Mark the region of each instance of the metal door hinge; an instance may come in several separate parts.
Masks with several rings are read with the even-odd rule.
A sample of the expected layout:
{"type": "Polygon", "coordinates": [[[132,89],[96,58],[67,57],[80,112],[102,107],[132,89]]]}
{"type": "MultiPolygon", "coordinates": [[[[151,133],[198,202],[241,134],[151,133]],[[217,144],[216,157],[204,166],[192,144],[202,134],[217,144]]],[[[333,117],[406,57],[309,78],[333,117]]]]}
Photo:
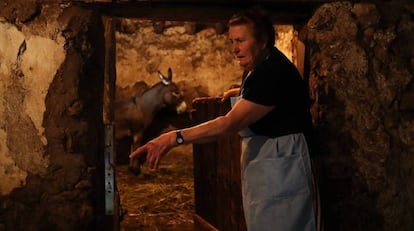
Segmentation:
{"type": "Polygon", "coordinates": [[[115,183],[115,173],[113,159],[114,161],[114,134],[113,125],[105,125],[105,148],[104,152],[105,170],[105,215],[114,215],[114,202],[116,186],[115,183]]]}

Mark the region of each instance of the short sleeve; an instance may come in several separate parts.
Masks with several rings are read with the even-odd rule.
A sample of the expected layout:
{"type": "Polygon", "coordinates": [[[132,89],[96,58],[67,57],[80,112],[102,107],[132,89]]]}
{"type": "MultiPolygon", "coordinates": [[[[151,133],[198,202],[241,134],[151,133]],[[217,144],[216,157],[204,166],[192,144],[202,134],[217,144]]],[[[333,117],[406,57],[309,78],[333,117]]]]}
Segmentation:
{"type": "Polygon", "coordinates": [[[244,84],[243,89],[242,97],[245,99],[255,103],[267,106],[276,106],[279,98],[280,100],[280,94],[282,93],[282,89],[280,89],[283,84],[281,84],[281,79],[278,73],[274,72],[264,71],[264,68],[258,68],[246,79],[244,84]]]}

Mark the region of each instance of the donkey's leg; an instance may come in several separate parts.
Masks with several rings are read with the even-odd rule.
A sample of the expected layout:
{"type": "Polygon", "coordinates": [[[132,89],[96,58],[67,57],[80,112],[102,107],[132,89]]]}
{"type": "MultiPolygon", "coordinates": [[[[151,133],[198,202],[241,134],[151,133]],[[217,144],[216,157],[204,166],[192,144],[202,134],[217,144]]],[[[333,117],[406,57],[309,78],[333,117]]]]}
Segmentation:
{"type": "MultiPolygon", "coordinates": [[[[145,162],[146,158],[146,154],[142,154],[134,158],[130,159],[129,168],[130,172],[131,172],[137,176],[140,175],[141,171],[141,165],[145,162]]],[[[142,136],[140,136],[136,135],[135,137],[134,135],[133,141],[131,145],[131,152],[132,152],[137,148],[140,146],[142,136]]]]}

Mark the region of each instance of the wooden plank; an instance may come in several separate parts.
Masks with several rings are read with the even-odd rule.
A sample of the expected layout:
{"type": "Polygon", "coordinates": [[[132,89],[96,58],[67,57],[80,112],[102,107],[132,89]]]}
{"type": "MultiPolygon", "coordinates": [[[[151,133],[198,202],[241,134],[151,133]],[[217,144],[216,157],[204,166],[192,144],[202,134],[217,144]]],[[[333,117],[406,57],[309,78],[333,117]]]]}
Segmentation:
{"type": "MultiPolygon", "coordinates": [[[[216,182],[217,174],[217,142],[213,142],[206,144],[193,144],[194,162],[194,176],[195,206],[195,212],[205,220],[213,225],[216,224],[218,214],[215,212],[218,210],[216,200],[217,202],[217,180],[216,182]]],[[[218,112],[215,111],[213,106],[214,98],[205,97],[207,98],[201,98],[194,100],[193,107],[195,110],[193,113],[193,119],[194,123],[198,124],[214,118],[218,112]]]]}
{"type": "Polygon", "coordinates": [[[194,221],[195,231],[221,231],[217,229],[201,217],[199,215],[195,214],[194,217],[194,221]]]}
{"type": "MultiPolygon", "coordinates": [[[[194,182],[196,214],[212,226],[219,230],[246,231],[245,223],[243,215],[241,192],[240,167],[240,151],[241,149],[240,138],[236,133],[235,135],[223,137],[221,140],[207,144],[197,144],[193,145],[194,159],[194,182]]],[[[220,99],[212,98],[201,98],[193,101],[194,112],[193,117],[195,123],[200,123],[226,113],[230,110],[230,102],[221,103],[220,99]]]]}

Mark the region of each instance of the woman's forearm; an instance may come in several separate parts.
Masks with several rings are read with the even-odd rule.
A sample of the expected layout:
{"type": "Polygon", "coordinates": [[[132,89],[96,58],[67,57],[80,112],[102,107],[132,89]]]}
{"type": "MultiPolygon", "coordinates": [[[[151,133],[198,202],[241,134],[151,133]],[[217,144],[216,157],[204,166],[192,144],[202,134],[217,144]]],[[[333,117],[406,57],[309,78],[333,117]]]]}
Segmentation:
{"type": "Polygon", "coordinates": [[[231,126],[229,119],[225,116],[220,116],[213,120],[208,121],[192,127],[180,130],[183,136],[186,143],[204,143],[212,141],[217,139],[228,134],[237,132],[237,130],[231,126]]]}

